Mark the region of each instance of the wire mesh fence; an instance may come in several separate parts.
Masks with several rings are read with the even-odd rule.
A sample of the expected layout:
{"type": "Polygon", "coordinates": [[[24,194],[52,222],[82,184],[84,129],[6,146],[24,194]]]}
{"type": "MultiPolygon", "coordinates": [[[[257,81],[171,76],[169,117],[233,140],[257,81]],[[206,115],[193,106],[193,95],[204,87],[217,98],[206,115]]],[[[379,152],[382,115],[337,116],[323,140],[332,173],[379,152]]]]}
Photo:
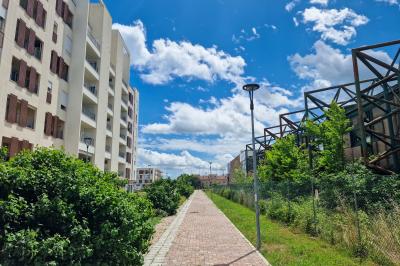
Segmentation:
{"type": "MultiPolygon", "coordinates": [[[[378,261],[388,265],[398,265],[400,256],[400,242],[398,236],[400,236],[400,208],[391,202],[386,202],[390,208],[390,212],[386,212],[384,207],[380,208],[374,207],[374,202],[368,199],[372,196],[369,191],[364,191],[357,186],[357,180],[353,179],[348,181],[355,186],[347,187],[343,184],[332,182],[315,182],[311,179],[304,182],[281,182],[271,181],[259,183],[259,203],[261,214],[271,219],[302,231],[313,237],[318,237],[333,245],[339,245],[353,252],[357,257],[376,257],[378,261]],[[387,235],[397,236],[391,238],[387,235]]],[[[245,184],[231,184],[227,186],[214,186],[211,191],[224,197],[254,210],[255,206],[253,183],[245,184]]]]}

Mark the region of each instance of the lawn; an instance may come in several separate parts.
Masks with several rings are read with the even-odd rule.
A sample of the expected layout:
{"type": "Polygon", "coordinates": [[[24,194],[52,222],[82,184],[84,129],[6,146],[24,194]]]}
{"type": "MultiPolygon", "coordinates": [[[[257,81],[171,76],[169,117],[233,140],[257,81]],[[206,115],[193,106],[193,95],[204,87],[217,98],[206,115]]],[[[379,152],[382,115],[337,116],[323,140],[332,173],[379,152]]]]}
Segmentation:
{"type": "MultiPolygon", "coordinates": [[[[308,265],[343,265],[347,266],[354,265],[376,265],[368,261],[359,262],[360,260],[351,256],[347,251],[336,248],[321,240],[313,238],[305,234],[294,232],[283,225],[272,221],[263,216],[260,217],[262,244],[260,251],[272,265],[308,265]]],[[[216,205],[232,222],[243,234],[251,242],[255,245],[256,241],[255,224],[255,212],[239,204],[233,202],[211,192],[207,192],[208,196],[216,205]]]]}

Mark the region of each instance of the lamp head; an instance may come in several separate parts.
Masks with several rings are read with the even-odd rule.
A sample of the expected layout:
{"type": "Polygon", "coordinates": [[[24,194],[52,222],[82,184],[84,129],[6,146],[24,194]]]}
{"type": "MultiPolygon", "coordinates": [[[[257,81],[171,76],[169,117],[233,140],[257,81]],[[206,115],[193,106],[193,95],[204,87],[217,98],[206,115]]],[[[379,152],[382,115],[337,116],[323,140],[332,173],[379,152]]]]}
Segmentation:
{"type": "Polygon", "coordinates": [[[92,143],[92,138],[88,137],[86,137],[85,136],[84,141],[87,146],[90,146],[92,143]]]}
{"type": "Polygon", "coordinates": [[[243,86],[243,90],[250,92],[253,92],[259,89],[261,87],[257,84],[247,84],[243,86]]]}

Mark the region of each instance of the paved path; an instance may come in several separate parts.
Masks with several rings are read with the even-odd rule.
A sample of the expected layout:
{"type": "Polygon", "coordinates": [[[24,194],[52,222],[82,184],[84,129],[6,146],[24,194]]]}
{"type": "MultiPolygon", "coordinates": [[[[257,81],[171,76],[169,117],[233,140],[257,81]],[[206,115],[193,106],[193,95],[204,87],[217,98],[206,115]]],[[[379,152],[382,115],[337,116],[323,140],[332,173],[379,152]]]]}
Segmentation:
{"type": "Polygon", "coordinates": [[[175,219],[161,237],[159,241],[151,247],[150,251],[145,258],[145,265],[216,265],[220,266],[225,265],[269,265],[266,261],[244,237],[226,217],[212,202],[202,191],[196,191],[181,209],[175,219]]]}

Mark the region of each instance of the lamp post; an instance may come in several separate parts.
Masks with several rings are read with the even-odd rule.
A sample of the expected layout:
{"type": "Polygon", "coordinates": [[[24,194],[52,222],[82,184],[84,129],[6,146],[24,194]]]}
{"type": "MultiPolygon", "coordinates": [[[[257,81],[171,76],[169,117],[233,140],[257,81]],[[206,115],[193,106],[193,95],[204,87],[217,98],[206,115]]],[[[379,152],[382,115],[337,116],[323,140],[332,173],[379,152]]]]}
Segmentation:
{"type": "Polygon", "coordinates": [[[212,180],[211,182],[212,178],[211,176],[212,174],[212,162],[211,161],[209,162],[210,166],[210,171],[209,180],[210,186],[212,184],[212,180]]]}
{"type": "Polygon", "coordinates": [[[261,245],[260,227],[260,223],[259,218],[260,214],[258,200],[258,188],[257,167],[257,162],[255,146],[255,139],[254,118],[254,101],[253,103],[254,95],[254,91],[258,90],[261,87],[257,84],[248,84],[244,86],[243,85],[243,90],[247,91],[249,93],[250,101],[251,118],[252,132],[252,137],[253,159],[253,168],[254,190],[255,205],[256,217],[256,223],[257,241],[256,249],[260,249],[261,245]]]}
{"type": "Polygon", "coordinates": [[[84,141],[86,145],[86,161],[88,164],[89,160],[89,147],[92,143],[92,138],[88,137],[86,137],[85,136],[84,141]]]}

